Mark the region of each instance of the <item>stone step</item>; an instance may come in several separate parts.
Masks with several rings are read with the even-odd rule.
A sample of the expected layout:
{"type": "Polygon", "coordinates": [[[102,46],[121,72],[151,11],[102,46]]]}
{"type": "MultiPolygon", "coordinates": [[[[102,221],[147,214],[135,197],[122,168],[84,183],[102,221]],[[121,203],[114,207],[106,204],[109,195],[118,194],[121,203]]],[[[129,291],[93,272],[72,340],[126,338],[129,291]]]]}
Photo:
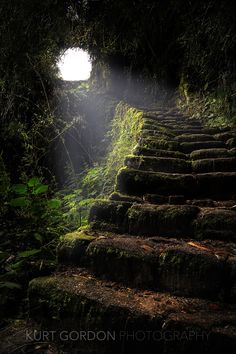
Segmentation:
{"type": "Polygon", "coordinates": [[[175,195],[183,195],[189,199],[198,198],[209,198],[217,200],[233,199],[236,194],[236,172],[219,172],[199,174],[194,175],[190,174],[159,173],[155,172],[137,170],[126,168],[120,170],[117,176],[117,181],[116,190],[124,194],[128,194],[132,195],[141,196],[148,194],[175,195]]]}
{"type": "Polygon", "coordinates": [[[167,136],[174,137],[175,135],[176,134],[172,133],[171,129],[158,125],[153,125],[144,123],[142,127],[142,135],[143,133],[147,134],[147,131],[150,132],[151,135],[157,134],[157,132],[167,134],[167,136]]]}
{"type": "Polygon", "coordinates": [[[230,139],[235,137],[235,134],[232,133],[232,131],[227,131],[229,132],[222,132],[214,135],[214,138],[218,140],[225,141],[225,142],[229,140],[230,139]]]}
{"type": "Polygon", "coordinates": [[[194,205],[162,205],[144,204],[108,201],[99,201],[91,208],[90,213],[89,220],[93,229],[121,233],[128,233],[135,236],[140,236],[147,237],[154,236],[182,238],[182,237],[198,239],[216,239],[236,242],[236,213],[235,209],[219,208],[201,208],[194,205]]]}
{"type": "Polygon", "coordinates": [[[140,156],[142,157],[136,156],[127,156],[124,163],[125,166],[139,170],[163,172],[187,173],[191,173],[192,169],[191,168],[191,163],[182,159],[166,157],[156,157],[140,156]]]}
{"type": "Polygon", "coordinates": [[[44,331],[54,331],[55,339],[65,346],[72,346],[65,352],[78,353],[129,354],[133,352],[140,354],[146,353],[153,354],[159,353],[204,354],[221,354],[225,352],[231,354],[236,342],[236,310],[234,305],[226,305],[213,301],[172,296],[168,294],[144,290],[137,290],[125,287],[113,282],[99,280],[89,273],[77,270],[71,270],[43,278],[38,278],[31,281],[29,288],[29,311],[30,317],[40,324],[44,331]],[[73,340],[66,340],[66,336],[72,336],[73,340]]]}
{"type": "Polygon", "coordinates": [[[189,156],[190,160],[208,159],[211,158],[226,158],[231,156],[230,151],[225,148],[213,148],[211,149],[202,149],[193,151],[189,156]]]}
{"type": "Polygon", "coordinates": [[[148,138],[155,139],[157,141],[163,139],[169,139],[174,138],[173,134],[162,131],[156,130],[150,130],[144,129],[143,131],[142,129],[141,136],[143,138],[148,138]]]}
{"type": "Polygon", "coordinates": [[[236,172],[236,158],[231,157],[225,158],[216,158],[195,160],[191,162],[181,159],[169,157],[138,156],[129,155],[125,158],[124,165],[130,168],[138,170],[158,172],[162,172],[171,173],[169,172],[178,173],[197,173],[220,172],[236,172]]]}
{"type": "Polygon", "coordinates": [[[227,144],[228,149],[236,148],[236,138],[230,138],[232,139],[228,139],[226,142],[226,146],[227,144]]]}
{"type": "Polygon", "coordinates": [[[190,157],[189,156],[183,153],[177,151],[173,151],[157,149],[153,149],[143,148],[138,145],[139,146],[136,146],[133,152],[134,156],[135,155],[141,156],[139,155],[146,156],[165,157],[169,157],[181,159],[186,160],[190,157]]]}
{"type": "Polygon", "coordinates": [[[147,136],[140,138],[140,142],[139,143],[141,147],[152,149],[171,150],[177,151],[181,152],[185,154],[189,154],[196,150],[209,149],[227,148],[227,146],[225,142],[221,141],[213,140],[215,141],[208,141],[184,142],[180,142],[176,140],[173,138],[169,138],[163,135],[164,136],[155,137],[151,137],[147,136]]]}
{"type": "Polygon", "coordinates": [[[231,157],[233,158],[216,158],[206,159],[196,160],[192,162],[192,171],[195,173],[219,172],[236,172],[236,158],[231,157]]]}
{"type": "Polygon", "coordinates": [[[183,135],[176,136],[176,138],[175,139],[180,142],[201,142],[214,140],[214,137],[212,135],[206,134],[181,134],[183,135]]]}
{"type": "MultiPolygon", "coordinates": [[[[194,127],[196,128],[182,129],[173,129],[172,132],[177,135],[188,134],[208,134],[213,135],[222,133],[224,134],[226,133],[223,133],[221,128],[210,128],[204,127],[199,129],[198,127],[194,127]]],[[[216,136],[215,138],[217,138],[216,136]]]]}
{"type": "Polygon", "coordinates": [[[142,137],[144,138],[140,138],[139,145],[143,148],[147,148],[157,150],[161,149],[162,150],[180,151],[180,143],[174,140],[164,138],[162,139],[155,139],[155,137],[142,137]]]}
{"type": "Polygon", "coordinates": [[[117,236],[110,234],[104,236],[101,232],[101,237],[99,237],[88,246],[86,253],[91,265],[90,267],[95,275],[110,280],[120,282],[127,285],[127,286],[162,291],[167,291],[175,295],[219,299],[227,301],[236,301],[236,244],[212,241],[196,242],[192,240],[184,240],[166,239],[158,237],[154,237],[149,239],[135,238],[124,236],[117,236]]]}
{"type": "MultiPolygon", "coordinates": [[[[197,142],[184,142],[180,143],[179,147],[178,147],[180,152],[187,153],[191,153],[196,150],[205,149],[225,148],[226,148],[226,146],[225,142],[219,141],[199,141],[197,142]]],[[[168,144],[167,145],[168,147],[168,144]]]]}

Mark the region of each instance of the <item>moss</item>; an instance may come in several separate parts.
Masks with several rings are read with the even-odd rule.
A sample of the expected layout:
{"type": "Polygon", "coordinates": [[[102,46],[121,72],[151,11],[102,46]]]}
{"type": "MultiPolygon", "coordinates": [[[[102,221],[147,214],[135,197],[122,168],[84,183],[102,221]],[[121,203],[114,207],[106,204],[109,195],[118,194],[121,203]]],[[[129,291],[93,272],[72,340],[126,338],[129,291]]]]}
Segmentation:
{"type": "Polygon", "coordinates": [[[224,149],[218,148],[213,149],[209,148],[211,149],[202,149],[194,151],[190,154],[190,159],[192,160],[196,160],[208,158],[213,158],[228,157],[230,156],[228,150],[223,148],[224,149]]]}
{"type": "Polygon", "coordinates": [[[188,142],[205,141],[210,141],[215,139],[211,136],[213,135],[205,134],[183,134],[176,137],[177,140],[183,142],[188,142]]]}
{"type": "Polygon", "coordinates": [[[90,235],[87,232],[89,231],[74,231],[76,232],[69,233],[64,236],[63,241],[63,242],[67,242],[68,241],[69,243],[74,241],[75,240],[79,239],[82,240],[86,240],[91,241],[95,239],[95,237],[90,235]]]}
{"type": "Polygon", "coordinates": [[[225,148],[225,143],[220,141],[205,141],[203,142],[184,142],[180,143],[180,151],[186,153],[190,153],[194,151],[194,150],[207,149],[221,148],[225,148]]]}
{"type": "Polygon", "coordinates": [[[236,158],[231,158],[227,157],[229,158],[217,158],[198,160],[192,161],[192,166],[193,172],[199,173],[203,172],[207,173],[208,172],[218,172],[223,171],[221,172],[233,171],[231,172],[236,171],[236,158]]]}
{"type": "Polygon", "coordinates": [[[230,138],[232,139],[228,139],[226,143],[229,149],[235,148],[236,146],[236,138],[230,138]]]}
{"type": "Polygon", "coordinates": [[[145,171],[139,171],[126,168],[122,168],[119,172],[117,176],[117,183],[116,187],[119,192],[123,193],[127,193],[138,196],[148,194],[173,195],[189,195],[193,193],[196,188],[196,182],[194,176],[187,174],[180,174],[160,173],[145,171]]]}
{"type": "Polygon", "coordinates": [[[207,211],[202,215],[198,218],[196,220],[194,224],[195,230],[195,236],[200,239],[204,239],[208,238],[215,239],[231,240],[235,240],[236,220],[236,213],[233,211],[218,209],[220,210],[213,210],[207,211]]]}
{"type": "Polygon", "coordinates": [[[125,160],[125,165],[132,168],[140,170],[149,171],[163,172],[186,173],[190,173],[191,171],[191,163],[182,159],[175,158],[169,157],[156,157],[144,156],[146,157],[140,156],[127,156],[125,160]]]}

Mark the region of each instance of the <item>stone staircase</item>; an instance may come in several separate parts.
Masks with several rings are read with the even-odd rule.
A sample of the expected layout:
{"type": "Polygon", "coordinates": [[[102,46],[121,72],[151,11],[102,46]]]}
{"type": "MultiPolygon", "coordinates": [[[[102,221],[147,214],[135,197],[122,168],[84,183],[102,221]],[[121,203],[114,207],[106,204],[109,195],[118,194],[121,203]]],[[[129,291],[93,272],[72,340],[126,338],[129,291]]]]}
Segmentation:
{"type": "Polygon", "coordinates": [[[205,128],[200,120],[188,118],[172,107],[158,110],[144,111],[141,136],[131,155],[126,157],[123,168],[118,173],[115,191],[108,200],[97,201],[90,211],[90,230],[68,234],[58,248],[58,261],[61,268],[53,276],[34,279],[29,286],[30,316],[47,329],[56,330],[59,340],[63,341],[59,331],[67,331],[74,336],[64,343],[71,353],[131,353],[161,353],[165,354],[184,353],[234,353],[236,341],[236,149],[235,135],[229,127],[221,128],[205,128]],[[93,338],[88,338],[89,333],[93,338]]]}

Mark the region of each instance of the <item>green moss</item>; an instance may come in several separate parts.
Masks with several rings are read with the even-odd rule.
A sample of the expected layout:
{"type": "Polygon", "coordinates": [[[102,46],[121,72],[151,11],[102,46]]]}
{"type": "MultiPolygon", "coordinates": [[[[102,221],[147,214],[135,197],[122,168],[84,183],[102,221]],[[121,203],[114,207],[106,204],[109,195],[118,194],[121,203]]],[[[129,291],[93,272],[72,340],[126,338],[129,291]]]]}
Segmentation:
{"type": "Polygon", "coordinates": [[[79,239],[82,240],[86,240],[91,241],[96,237],[87,234],[85,231],[77,231],[70,233],[66,234],[63,238],[63,241],[67,241],[71,242],[71,241],[79,239]]]}

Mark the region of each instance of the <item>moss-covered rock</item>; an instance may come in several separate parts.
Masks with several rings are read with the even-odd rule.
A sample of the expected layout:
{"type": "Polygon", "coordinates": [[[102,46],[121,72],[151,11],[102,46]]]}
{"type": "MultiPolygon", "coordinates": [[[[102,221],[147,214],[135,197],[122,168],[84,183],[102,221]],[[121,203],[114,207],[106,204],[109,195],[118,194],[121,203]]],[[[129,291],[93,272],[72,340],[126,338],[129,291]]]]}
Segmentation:
{"type": "Polygon", "coordinates": [[[232,200],[236,194],[236,172],[216,172],[214,173],[204,173],[195,175],[197,184],[195,196],[199,198],[209,198],[219,200],[228,200],[226,199],[232,200]]]}
{"type": "Polygon", "coordinates": [[[177,141],[171,140],[164,138],[155,139],[154,137],[145,137],[141,139],[139,143],[141,147],[146,148],[153,149],[172,150],[179,150],[179,144],[177,141]]]}
{"type": "Polygon", "coordinates": [[[193,172],[197,173],[216,172],[231,172],[236,171],[236,158],[213,158],[209,159],[205,159],[192,161],[192,168],[193,172]]]}
{"type": "Polygon", "coordinates": [[[59,265],[74,265],[85,266],[87,263],[86,250],[91,241],[95,240],[95,237],[92,231],[77,231],[70,233],[66,234],[62,239],[57,248],[57,257],[59,265]]]}
{"type": "Polygon", "coordinates": [[[142,156],[146,156],[165,157],[169,157],[182,159],[186,160],[188,159],[188,155],[185,154],[177,151],[173,151],[158,149],[152,149],[140,147],[139,145],[137,146],[136,146],[133,152],[134,155],[142,156]]]}
{"type": "Polygon", "coordinates": [[[223,242],[216,247],[214,244],[214,252],[211,252],[212,245],[197,243],[192,242],[178,241],[171,239],[167,240],[159,237],[148,239],[124,237],[114,237],[99,239],[91,243],[87,251],[92,261],[92,269],[96,276],[110,280],[121,282],[129,286],[162,291],[168,291],[183,296],[196,296],[201,297],[216,298],[227,293],[231,293],[233,287],[236,282],[234,279],[235,275],[234,264],[233,260],[226,266],[224,258],[218,258],[214,255],[223,251],[221,249],[226,249],[223,242]],[[228,276],[229,268],[232,274],[228,276]]]}
{"type": "Polygon", "coordinates": [[[235,211],[220,209],[210,209],[202,212],[196,220],[195,219],[194,226],[195,230],[194,233],[196,238],[203,239],[213,239],[230,240],[234,242],[236,241],[236,232],[235,234],[236,226],[236,213],[235,211]]]}
{"type": "Polygon", "coordinates": [[[127,156],[124,163],[126,167],[133,168],[139,170],[159,172],[163,172],[184,173],[190,173],[191,171],[191,163],[182,159],[167,157],[157,157],[139,156],[135,156],[129,155],[131,156],[127,156]]]}
{"type": "Polygon", "coordinates": [[[209,141],[214,140],[214,137],[212,135],[206,134],[184,134],[177,136],[175,139],[180,142],[198,142],[209,141]]]}
{"type": "Polygon", "coordinates": [[[220,209],[207,209],[202,212],[196,220],[194,224],[195,231],[194,232],[195,236],[200,239],[215,239],[230,240],[235,242],[236,238],[235,229],[236,231],[236,213],[235,211],[220,209]]]}
{"type": "Polygon", "coordinates": [[[75,353],[93,353],[98,352],[102,354],[112,353],[117,354],[127,354],[134,350],[138,354],[146,352],[153,354],[157,352],[176,353],[188,354],[190,352],[196,354],[200,353],[221,354],[224,350],[230,353],[235,341],[236,336],[232,330],[235,320],[235,306],[229,306],[225,308],[221,304],[198,299],[175,297],[166,294],[149,291],[134,290],[107,282],[94,279],[90,274],[71,273],[67,272],[46,278],[39,278],[32,281],[29,288],[29,301],[30,317],[41,323],[42,330],[54,330],[55,340],[61,340],[61,344],[67,347],[67,351],[75,353]],[[59,334],[79,336],[76,340],[65,341],[59,334]],[[95,333],[94,341],[87,339],[89,334],[93,335],[95,333]],[[179,337],[176,341],[176,333],[184,333],[184,337],[179,337]],[[137,338],[142,334],[142,342],[137,338]],[[105,339],[101,340],[105,332],[105,339]],[[194,336],[194,340],[188,340],[194,336]]]}
{"type": "Polygon", "coordinates": [[[144,202],[142,198],[135,196],[127,195],[116,192],[113,192],[109,197],[110,200],[115,201],[128,202],[135,203],[133,202],[142,203],[144,202]]]}
{"type": "Polygon", "coordinates": [[[226,143],[226,144],[229,149],[236,148],[236,138],[231,138],[227,140],[226,143]]]}
{"type": "Polygon", "coordinates": [[[180,143],[179,151],[180,151],[184,153],[191,153],[196,150],[204,149],[208,149],[225,148],[226,146],[226,144],[224,142],[220,141],[199,141],[197,142],[184,142],[180,143]]]}
{"type": "Polygon", "coordinates": [[[199,208],[194,206],[180,205],[176,206],[164,205],[160,206],[142,205],[134,205],[128,210],[129,226],[129,232],[130,234],[146,236],[153,236],[182,237],[190,237],[193,235],[193,231],[192,224],[199,212],[199,208]]]}
{"type": "Polygon", "coordinates": [[[223,141],[227,141],[235,136],[234,135],[233,133],[229,131],[230,132],[223,132],[215,134],[214,137],[215,139],[223,141]]]}
{"type": "Polygon", "coordinates": [[[202,149],[191,152],[190,157],[191,160],[195,160],[211,158],[223,158],[230,157],[229,153],[230,153],[227,149],[223,148],[214,148],[212,149],[202,149]]]}
{"type": "Polygon", "coordinates": [[[128,220],[127,216],[127,212],[133,203],[129,202],[119,201],[113,201],[105,200],[103,201],[97,201],[92,207],[90,211],[89,220],[93,229],[96,229],[109,231],[122,233],[126,231],[128,227],[127,220],[128,220]]]}
{"type": "Polygon", "coordinates": [[[193,175],[187,174],[177,174],[159,173],[144,171],[135,170],[126,168],[121,169],[117,177],[117,182],[116,189],[122,193],[134,195],[156,194],[165,195],[194,195],[196,188],[196,181],[193,175]]]}

